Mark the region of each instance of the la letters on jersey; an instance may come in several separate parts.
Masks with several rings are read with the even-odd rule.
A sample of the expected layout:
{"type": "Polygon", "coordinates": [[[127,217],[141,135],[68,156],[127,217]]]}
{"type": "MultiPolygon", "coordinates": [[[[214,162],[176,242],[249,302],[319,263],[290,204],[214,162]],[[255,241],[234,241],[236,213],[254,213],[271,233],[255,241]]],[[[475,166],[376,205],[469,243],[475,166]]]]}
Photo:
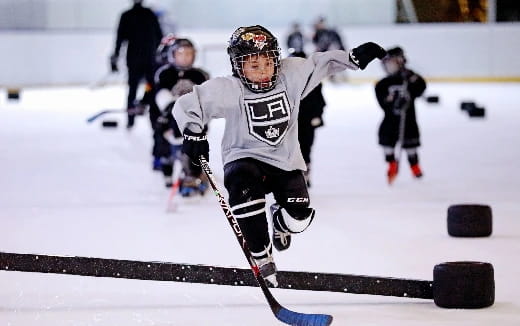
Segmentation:
{"type": "Polygon", "coordinates": [[[270,145],[275,146],[281,141],[287,132],[289,122],[291,115],[291,111],[289,106],[287,97],[285,92],[280,93],[261,98],[249,99],[244,99],[247,113],[249,130],[250,134],[256,138],[270,145]]]}

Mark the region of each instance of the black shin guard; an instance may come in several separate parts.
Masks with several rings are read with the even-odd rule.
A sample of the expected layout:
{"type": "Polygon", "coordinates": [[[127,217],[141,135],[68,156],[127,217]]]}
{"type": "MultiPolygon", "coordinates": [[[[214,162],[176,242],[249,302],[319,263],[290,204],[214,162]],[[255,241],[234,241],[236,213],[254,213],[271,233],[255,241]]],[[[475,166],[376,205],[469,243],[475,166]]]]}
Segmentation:
{"type": "MultiPolygon", "coordinates": [[[[265,201],[262,201],[261,206],[262,204],[261,212],[250,216],[251,211],[241,211],[241,209],[236,209],[232,208],[234,214],[236,218],[241,230],[255,259],[265,258],[271,255],[272,251],[268,230],[268,224],[265,212],[265,201]]],[[[260,205],[251,205],[255,207],[260,205]]]]}

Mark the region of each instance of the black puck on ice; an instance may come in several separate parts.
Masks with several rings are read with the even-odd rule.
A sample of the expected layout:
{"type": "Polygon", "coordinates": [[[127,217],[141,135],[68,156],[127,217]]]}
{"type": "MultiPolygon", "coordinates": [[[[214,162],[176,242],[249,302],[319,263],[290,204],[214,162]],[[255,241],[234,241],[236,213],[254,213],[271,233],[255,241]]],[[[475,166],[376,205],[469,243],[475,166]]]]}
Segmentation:
{"type": "Polygon", "coordinates": [[[439,96],[435,95],[431,95],[426,97],[426,102],[429,103],[439,103],[439,96]]]}
{"type": "Polygon", "coordinates": [[[481,107],[476,107],[469,110],[467,111],[469,116],[469,117],[474,118],[481,118],[485,117],[485,108],[481,107]]]}
{"type": "Polygon", "coordinates": [[[495,292],[494,269],[491,263],[467,261],[460,261],[458,262],[448,262],[436,265],[433,272],[433,295],[434,301],[437,306],[445,308],[466,309],[475,309],[488,307],[494,304],[495,298],[495,292]]]}
{"type": "Polygon", "coordinates": [[[448,208],[447,219],[448,235],[455,237],[487,237],[491,235],[492,231],[492,212],[491,207],[487,205],[469,204],[461,204],[459,205],[453,205],[448,208]]]}
{"type": "Polygon", "coordinates": [[[469,101],[463,101],[465,102],[461,102],[460,107],[462,111],[469,111],[475,108],[476,108],[476,106],[475,102],[469,101]]]}
{"type": "Polygon", "coordinates": [[[102,127],[107,128],[114,128],[118,126],[118,122],[113,120],[106,120],[102,121],[102,127]]]}
{"type": "Polygon", "coordinates": [[[19,100],[20,98],[20,91],[21,90],[12,88],[7,90],[7,96],[8,100],[19,100]]]}

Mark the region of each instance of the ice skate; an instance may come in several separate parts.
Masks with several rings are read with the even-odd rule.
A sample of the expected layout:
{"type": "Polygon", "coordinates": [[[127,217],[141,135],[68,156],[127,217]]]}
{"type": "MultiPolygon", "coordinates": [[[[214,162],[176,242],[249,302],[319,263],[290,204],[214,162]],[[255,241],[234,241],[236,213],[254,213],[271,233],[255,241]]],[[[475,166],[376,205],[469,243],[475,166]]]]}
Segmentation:
{"type": "Polygon", "coordinates": [[[423,175],[422,171],[419,165],[420,164],[415,164],[411,166],[411,168],[412,172],[415,178],[421,178],[423,175]]]}
{"type": "Polygon", "coordinates": [[[387,173],[388,180],[388,184],[391,185],[395,179],[398,173],[398,165],[397,161],[392,161],[388,163],[390,164],[389,165],[387,173]]]}
{"type": "Polygon", "coordinates": [[[268,284],[274,286],[272,287],[277,287],[278,283],[276,277],[277,269],[273,259],[272,256],[268,256],[268,257],[260,259],[255,259],[256,264],[259,270],[260,274],[268,284]]]}
{"type": "Polygon", "coordinates": [[[164,177],[165,187],[167,188],[171,188],[173,183],[173,181],[172,176],[166,176],[164,177]]]}
{"type": "Polygon", "coordinates": [[[272,235],[273,239],[273,243],[275,247],[278,251],[282,251],[288,249],[291,243],[291,235],[289,231],[288,231],[284,222],[280,205],[276,204],[272,204],[270,208],[272,219],[273,230],[272,235]]]}

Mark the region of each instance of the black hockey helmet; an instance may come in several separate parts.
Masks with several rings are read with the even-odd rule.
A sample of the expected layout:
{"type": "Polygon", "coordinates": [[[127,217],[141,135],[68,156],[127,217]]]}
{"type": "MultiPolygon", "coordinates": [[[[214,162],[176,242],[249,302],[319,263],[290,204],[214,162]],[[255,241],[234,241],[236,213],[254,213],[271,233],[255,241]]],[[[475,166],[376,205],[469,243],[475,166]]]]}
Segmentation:
{"type": "Polygon", "coordinates": [[[176,38],[168,49],[167,54],[168,52],[168,62],[169,62],[174,65],[177,69],[182,70],[189,69],[192,67],[193,63],[195,60],[195,54],[196,56],[195,48],[193,44],[189,39],[183,38],[176,38]],[[182,65],[175,60],[175,53],[180,50],[185,48],[189,48],[193,49],[193,58],[190,64],[186,65],[182,65]]]}
{"type": "Polygon", "coordinates": [[[394,74],[402,70],[405,66],[406,62],[406,58],[404,52],[402,48],[397,46],[393,48],[388,49],[386,56],[382,60],[383,69],[389,74],[394,74]]]}
{"type": "Polygon", "coordinates": [[[243,27],[238,28],[232,35],[229,41],[227,51],[230,57],[233,75],[239,77],[246,87],[250,90],[257,93],[270,91],[275,87],[278,76],[280,61],[280,50],[277,39],[272,33],[265,28],[259,25],[243,27]],[[246,78],[243,71],[243,63],[246,58],[251,56],[264,54],[273,59],[274,63],[274,73],[269,82],[255,83],[246,78]]]}

